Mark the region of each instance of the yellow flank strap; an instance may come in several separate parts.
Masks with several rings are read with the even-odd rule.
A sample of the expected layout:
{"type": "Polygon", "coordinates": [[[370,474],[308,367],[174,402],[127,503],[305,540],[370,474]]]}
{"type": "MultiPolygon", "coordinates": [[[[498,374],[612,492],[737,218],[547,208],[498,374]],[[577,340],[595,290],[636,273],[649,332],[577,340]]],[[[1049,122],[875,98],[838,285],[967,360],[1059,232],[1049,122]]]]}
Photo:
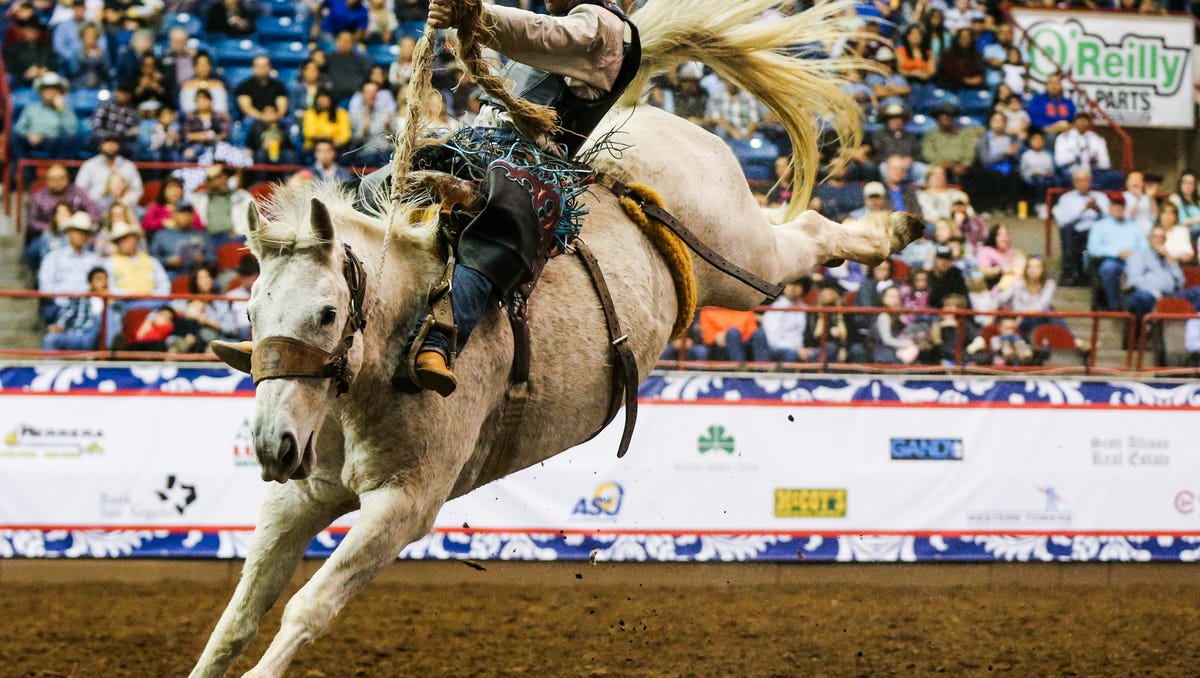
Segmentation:
{"type": "MultiPolygon", "coordinates": [[[[677,340],[685,335],[696,312],[697,300],[696,284],[690,255],[684,243],[661,223],[649,219],[636,201],[629,197],[621,197],[619,201],[624,210],[652,243],[666,263],[671,273],[677,298],[677,313],[671,337],[677,340]]],[[[643,201],[663,208],[662,198],[650,187],[640,184],[628,184],[629,189],[643,201]]]]}

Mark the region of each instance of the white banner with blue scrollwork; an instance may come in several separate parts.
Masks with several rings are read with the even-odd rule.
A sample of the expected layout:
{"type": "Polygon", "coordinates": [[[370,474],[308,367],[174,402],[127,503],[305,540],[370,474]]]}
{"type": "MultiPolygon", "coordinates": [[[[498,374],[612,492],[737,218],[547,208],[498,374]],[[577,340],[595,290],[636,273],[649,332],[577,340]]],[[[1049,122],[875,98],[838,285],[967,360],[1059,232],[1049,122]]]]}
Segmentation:
{"type": "MultiPolygon", "coordinates": [[[[1200,552],[1200,456],[1188,439],[1189,425],[1200,405],[1200,384],[1119,381],[954,379],[862,376],[786,378],[674,374],[653,376],[641,389],[643,411],[632,451],[623,461],[614,458],[616,432],[447,504],[433,534],[405,549],[405,558],[670,561],[923,561],[1196,560],[1200,552]]],[[[253,403],[250,379],[219,367],[40,365],[0,367],[0,557],[241,557],[248,547],[262,490],[248,435],[253,403]]],[[[352,516],[313,540],[310,556],[327,556],[343,538],[352,516]]]]}

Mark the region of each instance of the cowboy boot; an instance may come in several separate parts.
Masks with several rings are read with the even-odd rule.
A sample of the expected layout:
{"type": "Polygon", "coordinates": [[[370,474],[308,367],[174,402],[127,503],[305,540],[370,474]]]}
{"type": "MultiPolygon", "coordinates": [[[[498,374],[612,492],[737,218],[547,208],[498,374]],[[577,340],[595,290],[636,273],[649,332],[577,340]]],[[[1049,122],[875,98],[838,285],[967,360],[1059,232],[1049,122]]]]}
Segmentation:
{"type": "Polygon", "coordinates": [[[231,342],[215,340],[209,344],[215,355],[228,365],[244,373],[252,373],[252,359],[253,341],[231,342]]]}
{"type": "Polygon", "coordinates": [[[449,366],[447,358],[440,350],[428,348],[420,351],[416,357],[415,371],[421,385],[436,392],[443,397],[449,397],[457,388],[457,378],[449,366]]]}

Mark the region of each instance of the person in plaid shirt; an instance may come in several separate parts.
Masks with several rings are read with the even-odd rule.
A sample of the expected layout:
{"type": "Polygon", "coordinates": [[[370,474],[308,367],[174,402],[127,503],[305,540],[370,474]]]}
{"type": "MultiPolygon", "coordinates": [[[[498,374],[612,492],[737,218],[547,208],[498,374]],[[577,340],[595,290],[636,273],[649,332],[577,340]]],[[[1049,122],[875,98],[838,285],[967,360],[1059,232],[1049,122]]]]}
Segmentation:
{"type": "Polygon", "coordinates": [[[731,81],[723,80],[726,89],[711,94],[708,104],[708,116],[716,134],[727,140],[735,140],[746,139],[755,133],[762,119],[761,106],[754,97],[731,81]]]}
{"type": "MultiPolygon", "coordinates": [[[[104,304],[103,299],[97,296],[71,298],[67,304],[61,307],[57,316],[47,329],[47,333],[43,340],[43,350],[89,350],[97,348],[104,304]]],[[[88,271],[88,285],[90,293],[108,293],[108,273],[103,267],[97,266],[88,271]]]]}
{"type": "Polygon", "coordinates": [[[91,136],[90,142],[93,148],[98,148],[101,139],[108,137],[116,138],[120,144],[120,154],[126,157],[137,157],[138,139],[140,120],[138,112],[133,105],[133,94],[129,84],[119,83],[112,98],[100,104],[95,110],[90,118],[91,136]]]}

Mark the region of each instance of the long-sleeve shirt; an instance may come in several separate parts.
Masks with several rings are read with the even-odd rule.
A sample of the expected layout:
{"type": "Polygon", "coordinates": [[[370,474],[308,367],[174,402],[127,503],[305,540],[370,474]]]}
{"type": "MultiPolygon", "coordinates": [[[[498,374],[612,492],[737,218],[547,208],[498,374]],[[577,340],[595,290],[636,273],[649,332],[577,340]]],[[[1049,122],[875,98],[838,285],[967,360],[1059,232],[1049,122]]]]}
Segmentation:
{"type": "Polygon", "coordinates": [[[1137,223],[1142,229],[1147,234],[1156,220],[1155,200],[1152,196],[1144,194],[1138,195],[1126,190],[1124,194],[1127,218],[1137,223]]]}
{"type": "Polygon", "coordinates": [[[1044,282],[1039,292],[1035,293],[1028,288],[1023,279],[1015,280],[1004,289],[996,288],[993,291],[994,298],[999,306],[1015,312],[1044,312],[1053,310],[1052,302],[1056,289],[1056,284],[1052,279],[1044,282]]]}
{"type": "Polygon", "coordinates": [[[104,195],[109,176],[114,173],[121,174],[129,186],[131,193],[135,196],[134,201],[140,200],[143,193],[143,183],[139,173],[133,162],[122,157],[115,157],[111,165],[103,155],[96,155],[83,163],[79,169],[74,184],[85,191],[90,199],[97,202],[104,195]]]}
{"type": "Polygon", "coordinates": [[[699,316],[701,332],[704,343],[709,344],[715,343],[717,335],[725,333],[734,328],[739,329],[743,341],[748,341],[758,326],[758,322],[753,312],[747,311],[738,311],[714,307],[701,309],[699,316]]]}
{"type": "Polygon", "coordinates": [[[926,162],[931,164],[950,163],[957,163],[967,166],[971,165],[974,160],[976,136],[967,130],[957,129],[952,132],[946,132],[939,128],[934,128],[925,134],[922,141],[922,149],[926,162]]]}
{"type": "Polygon", "coordinates": [[[1178,262],[1169,260],[1162,254],[1152,249],[1146,248],[1134,252],[1126,262],[1125,273],[1128,284],[1135,289],[1151,293],[1156,298],[1180,290],[1185,285],[1185,279],[1178,262]]]}
{"type": "Polygon", "coordinates": [[[1032,149],[1028,149],[1020,155],[1020,175],[1027,183],[1031,183],[1035,177],[1052,177],[1056,174],[1053,156],[1047,150],[1036,151],[1032,149]]]}
{"type": "Polygon", "coordinates": [[[1119,222],[1110,216],[1099,220],[1093,224],[1088,237],[1087,251],[1090,255],[1100,257],[1118,257],[1121,252],[1142,250],[1148,247],[1146,237],[1136,223],[1126,220],[1119,222]]]}
{"type": "Polygon", "coordinates": [[[1106,195],[1097,191],[1092,191],[1085,195],[1074,190],[1060,196],[1052,211],[1053,216],[1061,228],[1072,228],[1076,231],[1081,232],[1089,230],[1096,221],[1108,214],[1110,204],[1106,195]],[[1094,209],[1087,206],[1090,201],[1094,201],[1096,206],[1094,209]]]}
{"type": "MultiPolygon", "coordinates": [[[[797,349],[803,345],[807,321],[806,314],[800,311],[790,310],[784,311],[764,312],[761,321],[761,327],[766,336],[768,344],[773,348],[780,349],[797,349]]],[[[774,308],[792,309],[802,305],[793,303],[786,296],[780,296],[770,305],[774,308]]]]}
{"type": "Polygon", "coordinates": [[[302,127],[305,149],[311,149],[315,140],[321,138],[331,139],[338,146],[343,146],[351,140],[351,128],[349,116],[345,109],[338,108],[332,121],[326,112],[318,112],[314,109],[308,109],[304,111],[302,119],[302,127]]]}
{"type": "MultiPolygon", "coordinates": [[[[88,249],[77,252],[71,247],[61,247],[51,251],[43,260],[38,272],[38,291],[50,293],[83,293],[89,291],[88,272],[101,265],[101,260],[95,253],[88,249]]],[[[67,300],[61,300],[64,305],[67,300]]]]}
{"type": "Polygon", "coordinates": [[[62,194],[54,194],[50,189],[45,187],[31,194],[27,217],[28,228],[39,231],[44,231],[49,228],[55,208],[60,203],[65,203],[70,207],[72,212],[86,211],[94,222],[98,222],[102,216],[101,210],[95,201],[91,200],[83,190],[74,185],[68,185],[62,194]]]}
{"type": "Polygon", "coordinates": [[[1055,142],[1055,162],[1058,167],[1069,172],[1081,168],[1088,169],[1109,169],[1111,165],[1107,144],[1104,139],[1093,131],[1081,134],[1078,130],[1072,129],[1059,135],[1055,142]]]}
{"type": "Polygon", "coordinates": [[[1041,93],[1034,96],[1030,101],[1027,107],[1031,124],[1035,128],[1042,129],[1053,125],[1061,121],[1074,121],[1076,110],[1075,103],[1066,97],[1054,98],[1047,94],[1041,93]]]}
{"type": "Polygon", "coordinates": [[[72,108],[67,105],[60,111],[39,101],[28,106],[23,109],[13,128],[14,133],[23,137],[38,135],[48,138],[57,138],[77,134],[79,127],[78,120],[72,108]]]}

